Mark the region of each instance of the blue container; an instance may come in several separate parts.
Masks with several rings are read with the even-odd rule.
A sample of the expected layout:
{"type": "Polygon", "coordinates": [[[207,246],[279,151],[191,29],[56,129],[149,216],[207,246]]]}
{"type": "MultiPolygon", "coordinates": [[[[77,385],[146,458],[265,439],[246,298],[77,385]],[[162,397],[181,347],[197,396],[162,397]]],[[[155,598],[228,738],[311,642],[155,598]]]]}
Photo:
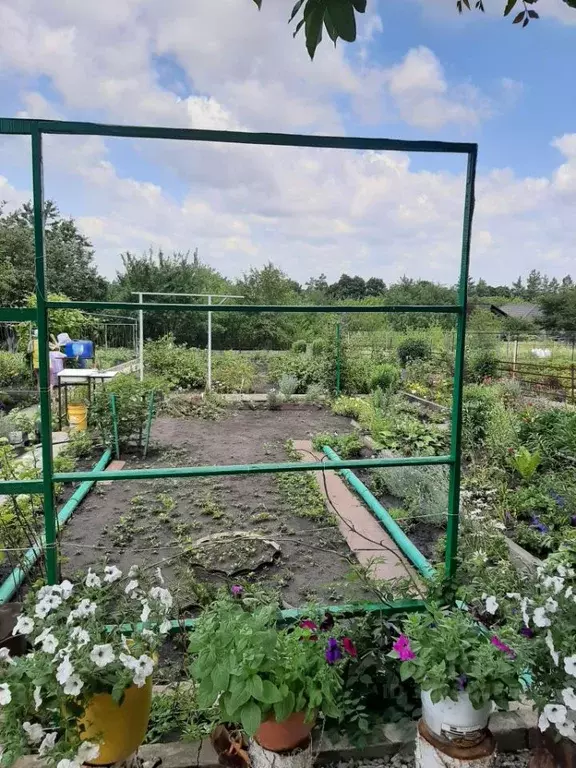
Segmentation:
{"type": "Polygon", "coordinates": [[[94,345],[92,341],[84,340],[75,340],[64,345],[64,353],[67,357],[74,358],[81,360],[92,359],[94,356],[94,345]]]}

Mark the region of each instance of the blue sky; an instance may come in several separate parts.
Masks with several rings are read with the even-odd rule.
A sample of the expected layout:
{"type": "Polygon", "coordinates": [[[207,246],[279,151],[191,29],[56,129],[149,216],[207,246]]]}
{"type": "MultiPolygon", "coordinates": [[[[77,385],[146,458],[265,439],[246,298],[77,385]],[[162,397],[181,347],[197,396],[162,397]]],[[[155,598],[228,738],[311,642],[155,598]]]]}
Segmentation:
{"type": "MultiPolygon", "coordinates": [[[[0,0],[0,98],[5,115],[212,128],[478,141],[480,152],[471,273],[495,283],[509,282],[534,267],[557,277],[575,271],[576,216],[576,100],[570,90],[576,65],[576,13],[559,0],[537,0],[541,18],[522,30],[501,17],[503,0],[486,0],[487,12],[457,14],[453,0],[370,0],[355,45],[322,45],[314,62],[308,61],[302,37],[293,40],[286,22],[291,2],[265,0],[260,14],[250,0],[105,0],[89,5],[70,0],[0,0]]],[[[300,281],[324,271],[333,280],[343,271],[394,280],[405,274],[452,283],[456,277],[463,196],[463,159],[444,156],[350,153],[60,138],[46,142],[46,188],[65,214],[74,216],[94,245],[98,264],[106,275],[113,276],[124,250],[198,250],[205,261],[231,276],[272,260],[300,281]]],[[[28,146],[10,137],[0,143],[0,195],[9,208],[30,197],[28,146]]]]}

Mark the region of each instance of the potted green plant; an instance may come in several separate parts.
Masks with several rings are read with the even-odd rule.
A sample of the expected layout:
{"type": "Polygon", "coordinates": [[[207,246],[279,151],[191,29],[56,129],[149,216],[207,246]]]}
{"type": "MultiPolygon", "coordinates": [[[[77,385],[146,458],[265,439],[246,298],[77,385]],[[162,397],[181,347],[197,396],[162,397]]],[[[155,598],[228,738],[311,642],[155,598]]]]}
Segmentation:
{"type": "Polygon", "coordinates": [[[470,741],[478,739],[487,726],[493,705],[506,709],[509,701],[517,699],[522,691],[521,676],[526,667],[525,655],[520,652],[524,640],[511,627],[503,628],[496,634],[484,632],[465,610],[441,608],[432,604],[426,612],[408,617],[403,626],[403,632],[393,645],[392,655],[401,661],[400,675],[403,680],[411,678],[421,686],[423,721],[434,735],[445,738],[465,738],[470,741]]]}
{"type": "Polygon", "coordinates": [[[332,621],[317,624],[307,619],[297,626],[277,627],[278,608],[276,604],[254,606],[250,598],[243,599],[241,586],[234,586],[232,596],[222,595],[202,614],[191,637],[189,649],[193,656],[191,674],[198,684],[198,704],[203,709],[217,708],[219,723],[239,724],[247,735],[254,738],[265,749],[277,752],[294,749],[307,741],[318,713],[337,717],[337,700],[343,683],[339,663],[347,653],[355,654],[350,639],[335,637],[332,621]]]}
{"type": "Polygon", "coordinates": [[[530,664],[530,697],[535,703],[539,715],[538,726],[543,735],[543,746],[552,753],[559,765],[573,765],[576,754],[576,643],[574,639],[576,631],[576,545],[568,544],[548,558],[538,570],[527,594],[512,593],[501,599],[500,610],[519,622],[519,631],[527,638],[530,664]]]}
{"type": "Polygon", "coordinates": [[[101,576],[89,570],[82,582],[74,584],[67,580],[56,586],[45,586],[28,595],[13,631],[15,636],[25,636],[31,650],[27,655],[13,658],[7,648],[0,649],[0,737],[2,766],[10,766],[22,755],[35,753],[57,768],[78,768],[85,762],[101,765],[125,760],[142,743],[147,729],[151,699],[151,679],[157,651],[171,625],[167,618],[172,602],[171,594],[162,584],[161,573],[157,574],[158,583],[150,587],[133,569],[126,578],[116,566],[107,566],[101,576]],[[127,622],[133,623],[133,632],[127,640],[121,626],[127,622]]]}

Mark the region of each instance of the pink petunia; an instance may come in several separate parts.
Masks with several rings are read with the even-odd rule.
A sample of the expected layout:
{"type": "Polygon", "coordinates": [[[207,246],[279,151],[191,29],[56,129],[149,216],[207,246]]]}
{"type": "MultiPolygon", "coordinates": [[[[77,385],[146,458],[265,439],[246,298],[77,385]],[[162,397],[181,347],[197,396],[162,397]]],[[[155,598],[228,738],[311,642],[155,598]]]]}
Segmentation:
{"type": "Polygon", "coordinates": [[[391,648],[398,654],[400,661],[409,661],[415,659],[416,655],[411,648],[409,639],[406,635],[402,634],[395,642],[391,648]]]}
{"type": "Polygon", "coordinates": [[[357,650],[352,640],[345,636],[342,640],[342,645],[344,649],[347,654],[354,658],[357,657],[357,650]]]}

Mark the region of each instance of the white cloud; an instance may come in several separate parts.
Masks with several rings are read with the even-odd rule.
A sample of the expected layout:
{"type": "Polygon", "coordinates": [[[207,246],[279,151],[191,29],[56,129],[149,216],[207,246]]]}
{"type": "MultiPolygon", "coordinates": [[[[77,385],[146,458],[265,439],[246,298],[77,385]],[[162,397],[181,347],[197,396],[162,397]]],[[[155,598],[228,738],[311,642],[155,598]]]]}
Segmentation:
{"type": "Polygon", "coordinates": [[[390,69],[387,74],[389,89],[396,103],[403,120],[412,125],[429,129],[436,129],[450,123],[472,126],[476,125],[483,119],[489,116],[491,111],[488,102],[477,89],[470,85],[464,84],[449,90],[442,67],[438,59],[430,49],[423,46],[409,50],[401,63],[390,69]]]}
{"type": "MultiPolygon", "coordinates": [[[[428,47],[412,48],[396,66],[385,69],[367,63],[371,56],[324,44],[313,64],[308,60],[302,40],[293,41],[286,26],[286,6],[269,0],[259,15],[251,0],[165,0],[105,0],[87,5],[71,0],[0,0],[0,22],[5,39],[0,50],[0,66],[29,84],[20,97],[23,115],[226,129],[274,130],[343,133],[348,119],[388,118],[432,131],[451,125],[470,131],[494,108],[472,84],[449,82],[438,58],[428,47]],[[166,67],[180,66],[179,81],[191,84],[192,92],[161,87],[153,56],[165,57],[166,67]],[[59,106],[37,92],[36,77],[48,77],[59,106]]],[[[407,154],[163,142],[130,143],[131,162],[120,163],[122,141],[97,138],[48,137],[46,144],[47,194],[54,192],[63,211],[79,213],[79,224],[95,244],[100,265],[112,277],[122,250],[140,251],[152,246],[185,251],[199,245],[201,257],[229,275],[272,259],[299,280],[324,271],[333,279],[343,270],[393,280],[406,273],[453,283],[459,259],[464,185],[463,173],[439,169],[432,172],[413,165],[407,154]]],[[[472,271],[501,283],[546,261],[551,269],[566,270],[576,230],[571,210],[576,202],[575,136],[564,136],[555,142],[564,159],[552,175],[535,178],[517,176],[511,169],[496,169],[479,175],[472,271]]],[[[366,51],[382,25],[376,13],[366,16],[361,36],[366,51]]],[[[14,204],[28,196],[0,178],[0,195],[14,204]]],[[[13,164],[29,152],[25,140],[10,151],[13,164]]],[[[503,91],[519,91],[516,81],[502,80],[503,91]]]]}

